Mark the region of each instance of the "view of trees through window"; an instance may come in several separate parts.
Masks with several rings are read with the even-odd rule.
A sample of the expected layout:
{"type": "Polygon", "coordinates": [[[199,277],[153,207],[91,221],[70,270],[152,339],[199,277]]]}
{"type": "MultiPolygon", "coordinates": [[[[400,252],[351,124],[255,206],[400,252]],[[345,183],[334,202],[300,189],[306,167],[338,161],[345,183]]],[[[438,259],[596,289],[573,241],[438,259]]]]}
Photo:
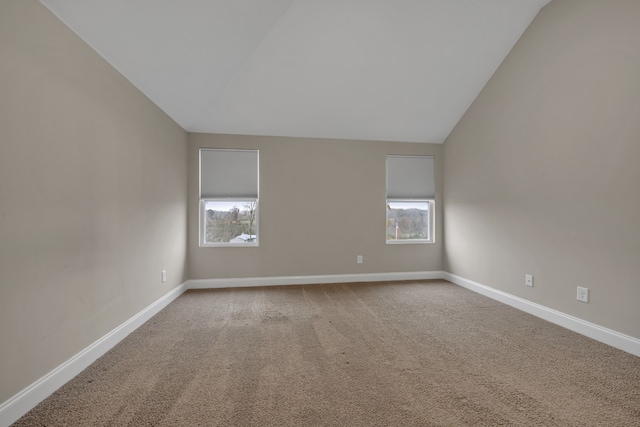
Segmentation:
{"type": "Polygon", "coordinates": [[[257,240],[257,225],[256,221],[257,201],[219,201],[207,200],[205,203],[205,243],[255,243],[257,240]]]}
{"type": "Polygon", "coordinates": [[[430,240],[429,229],[429,210],[430,202],[426,201],[412,202],[392,202],[388,201],[387,208],[387,218],[386,237],[387,241],[398,240],[412,240],[416,239],[425,240],[430,240]]]}

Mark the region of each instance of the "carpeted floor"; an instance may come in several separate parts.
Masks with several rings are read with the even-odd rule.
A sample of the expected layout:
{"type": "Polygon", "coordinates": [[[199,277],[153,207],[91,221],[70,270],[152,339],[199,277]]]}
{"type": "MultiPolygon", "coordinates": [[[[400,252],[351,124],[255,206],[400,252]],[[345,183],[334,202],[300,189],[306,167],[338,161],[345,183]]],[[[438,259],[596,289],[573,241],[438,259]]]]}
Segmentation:
{"type": "Polygon", "coordinates": [[[189,291],[21,419],[15,426],[462,426],[473,425],[556,426],[640,426],[640,359],[443,281],[291,286],[263,288],[189,291]]]}

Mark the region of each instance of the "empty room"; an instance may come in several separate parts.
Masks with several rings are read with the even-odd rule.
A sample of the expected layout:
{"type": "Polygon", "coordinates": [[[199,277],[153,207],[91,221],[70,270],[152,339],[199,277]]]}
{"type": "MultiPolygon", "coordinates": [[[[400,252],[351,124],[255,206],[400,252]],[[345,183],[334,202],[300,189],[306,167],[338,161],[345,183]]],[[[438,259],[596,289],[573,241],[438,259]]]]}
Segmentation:
{"type": "Polygon", "coordinates": [[[0,426],[596,426],[640,426],[640,155],[640,1],[633,0],[0,0],[0,426]]]}

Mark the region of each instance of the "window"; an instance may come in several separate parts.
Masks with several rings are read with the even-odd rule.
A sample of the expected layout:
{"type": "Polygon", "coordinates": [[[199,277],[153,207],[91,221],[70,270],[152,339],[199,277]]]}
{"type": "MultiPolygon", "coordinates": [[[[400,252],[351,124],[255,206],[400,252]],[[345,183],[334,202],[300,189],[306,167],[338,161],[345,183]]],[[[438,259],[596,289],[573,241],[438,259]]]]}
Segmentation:
{"type": "Polygon", "coordinates": [[[433,230],[435,185],[434,180],[434,158],[430,156],[410,156],[388,155],[386,162],[387,171],[386,224],[386,242],[390,244],[405,243],[430,243],[434,242],[433,230]]]}
{"type": "Polygon", "coordinates": [[[258,246],[258,150],[200,149],[200,246],[258,246]]]}

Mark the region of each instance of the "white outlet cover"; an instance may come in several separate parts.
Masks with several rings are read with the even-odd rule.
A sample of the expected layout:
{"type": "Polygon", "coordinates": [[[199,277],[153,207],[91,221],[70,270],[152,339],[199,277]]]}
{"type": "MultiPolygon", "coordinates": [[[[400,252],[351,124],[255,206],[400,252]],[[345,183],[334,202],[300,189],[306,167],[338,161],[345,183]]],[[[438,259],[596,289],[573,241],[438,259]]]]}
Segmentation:
{"type": "Polygon", "coordinates": [[[533,287],[533,275],[531,275],[527,274],[526,276],[525,274],[525,285],[531,287],[533,287]]]}
{"type": "Polygon", "coordinates": [[[583,302],[588,303],[589,301],[589,289],[587,288],[581,287],[577,287],[577,300],[583,302]]]}

